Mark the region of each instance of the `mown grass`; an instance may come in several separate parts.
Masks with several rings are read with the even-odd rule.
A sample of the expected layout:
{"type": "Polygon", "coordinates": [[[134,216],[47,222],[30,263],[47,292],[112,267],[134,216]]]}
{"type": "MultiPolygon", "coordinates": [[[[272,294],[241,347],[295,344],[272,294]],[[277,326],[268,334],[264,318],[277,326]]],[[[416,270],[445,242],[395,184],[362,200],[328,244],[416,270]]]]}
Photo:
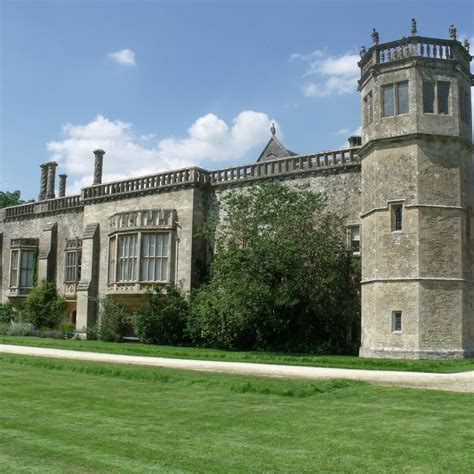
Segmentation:
{"type": "Polygon", "coordinates": [[[381,387],[350,381],[306,381],[201,373],[144,367],[0,355],[0,444],[0,471],[5,472],[141,472],[152,471],[175,472],[415,472],[471,472],[474,465],[474,395],[468,394],[381,387]]]}
{"type": "Polygon", "coordinates": [[[95,352],[188,359],[244,362],[332,367],[360,369],[452,373],[474,370],[474,359],[454,360],[406,360],[384,359],[367,359],[354,356],[322,356],[307,354],[296,354],[255,351],[229,351],[205,348],[162,346],[133,343],[114,343],[99,341],[62,340],[31,337],[7,336],[1,335],[0,344],[11,344],[95,352]]]}

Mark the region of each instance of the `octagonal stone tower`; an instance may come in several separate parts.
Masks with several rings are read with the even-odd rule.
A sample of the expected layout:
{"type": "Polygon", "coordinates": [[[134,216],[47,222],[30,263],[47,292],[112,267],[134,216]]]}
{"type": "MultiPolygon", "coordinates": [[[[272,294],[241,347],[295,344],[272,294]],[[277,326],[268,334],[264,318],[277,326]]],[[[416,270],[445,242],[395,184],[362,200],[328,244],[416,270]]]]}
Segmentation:
{"type": "Polygon", "coordinates": [[[473,201],[471,102],[471,82],[469,45],[456,41],[456,28],[450,27],[450,40],[421,37],[416,34],[416,22],[412,19],[412,36],[380,45],[377,31],[372,32],[373,46],[367,51],[362,47],[359,65],[361,69],[362,148],[359,152],[362,164],[362,341],[360,355],[365,357],[418,358],[461,358],[474,356],[474,233],[471,228],[473,201]]]}

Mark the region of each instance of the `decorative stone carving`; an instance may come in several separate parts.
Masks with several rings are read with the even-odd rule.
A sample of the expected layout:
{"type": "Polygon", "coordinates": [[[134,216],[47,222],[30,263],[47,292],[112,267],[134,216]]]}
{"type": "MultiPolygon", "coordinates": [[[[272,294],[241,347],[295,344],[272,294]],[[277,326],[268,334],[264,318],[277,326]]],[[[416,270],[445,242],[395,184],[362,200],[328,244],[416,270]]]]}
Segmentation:
{"type": "Polygon", "coordinates": [[[417,27],[416,20],[417,19],[413,18],[411,20],[411,32],[412,36],[416,36],[417,34],[417,27]]]}
{"type": "Polygon", "coordinates": [[[378,45],[379,43],[379,34],[374,27],[373,30],[371,34],[372,39],[372,43],[375,45],[378,45]]]}
{"type": "Polygon", "coordinates": [[[109,219],[109,232],[114,232],[120,230],[144,228],[162,228],[171,229],[176,226],[176,211],[173,209],[144,209],[118,213],[113,215],[109,219]]]}
{"type": "Polygon", "coordinates": [[[457,36],[457,31],[456,27],[452,24],[453,25],[450,25],[448,32],[449,30],[450,39],[452,40],[456,40],[457,36]]]}
{"type": "Polygon", "coordinates": [[[362,58],[366,53],[366,48],[363,44],[363,46],[361,46],[360,51],[360,57],[362,58]]]}
{"type": "Polygon", "coordinates": [[[463,47],[467,50],[468,53],[470,50],[470,45],[468,39],[466,38],[463,43],[463,47]]]}

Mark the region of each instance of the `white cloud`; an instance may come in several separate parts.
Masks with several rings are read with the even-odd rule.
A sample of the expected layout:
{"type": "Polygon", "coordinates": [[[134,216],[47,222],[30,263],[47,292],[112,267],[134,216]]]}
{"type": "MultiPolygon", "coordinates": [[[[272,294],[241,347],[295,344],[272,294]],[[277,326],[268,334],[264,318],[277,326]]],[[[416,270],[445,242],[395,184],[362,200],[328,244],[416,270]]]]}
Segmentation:
{"type": "Polygon", "coordinates": [[[339,95],[349,93],[356,92],[357,80],[359,76],[359,70],[357,63],[359,59],[358,55],[350,53],[335,57],[328,55],[327,50],[317,50],[307,54],[293,53],[290,57],[290,61],[302,61],[306,66],[303,76],[307,81],[302,88],[304,96],[309,97],[327,97],[333,95],[339,95]]]}
{"type": "Polygon", "coordinates": [[[108,56],[113,60],[119,64],[125,65],[132,66],[136,65],[135,58],[135,54],[133,50],[126,48],[128,49],[123,49],[109,54],[108,56]]]}
{"type": "Polygon", "coordinates": [[[47,147],[53,154],[51,158],[58,162],[63,171],[69,174],[72,182],[68,187],[68,193],[78,193],[82,187],[91,185],[94,159],[92,151],[97,148],[103,148],[106,152],[104,159],[104,182],[190,166],[218,167],[219,163],[229,160],[239,161],[258,147],[263,147],[270,136],[270,126],[273,121],[278,131],[278,123],[270,118],[266,114],[253,111],[244,111],[234,118],[231,125],[226,124],[222,119],[210,113],[197,119],[188,130],[184,138],[168,137],[157,141],[154,134],[135,135],[132,124],[117,120],[113,121],[100,115],[87,124],[66,124],[63,128],[64,137],[60,140],[48,142],[47,147]]]}

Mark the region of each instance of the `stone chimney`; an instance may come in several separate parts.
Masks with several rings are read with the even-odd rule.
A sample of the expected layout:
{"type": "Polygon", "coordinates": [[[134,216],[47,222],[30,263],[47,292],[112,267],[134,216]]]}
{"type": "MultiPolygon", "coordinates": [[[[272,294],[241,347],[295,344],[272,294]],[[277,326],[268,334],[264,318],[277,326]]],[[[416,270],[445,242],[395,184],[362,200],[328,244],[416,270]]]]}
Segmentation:
{"type": "Polygon", "coordinates": [[[54,188],[55,186],[55,175],[56,171],[57,163],[53,161],[46,163],[47,169],[47,182],[46,199],[51,199],[55,198],[54,188]]]}
{"type": "Polygon", "coordinates": [[[67,175],[65,174],[60,174],[59,177],[59,197],[65,197],[66,193],[66,185],[67,175]]]}
{"type": "Polygon", "coordinates": [[[47,188],[47,182],[48,164],[41,164],[40,166],[41,170],[40,191],[38,198],[38,201],[42,201],[45,200],[46,196],[47,188]]]}
{"type": "Polygon", "coordinates": [[[359,136],[355,135],[348,138],[349,146],[352,147],[356,147],[361,146],[361,136],[359,136]]]}
{"type": "Polygon", "coordinates": [[[93,185],[100,184],[102,183],[102,175],[103,161],[103,157],[105,153],[105,151],[101,149],[97,149],[93,151],[93,152],[95,156],[94,171],[94,178],[93,185]]]}

